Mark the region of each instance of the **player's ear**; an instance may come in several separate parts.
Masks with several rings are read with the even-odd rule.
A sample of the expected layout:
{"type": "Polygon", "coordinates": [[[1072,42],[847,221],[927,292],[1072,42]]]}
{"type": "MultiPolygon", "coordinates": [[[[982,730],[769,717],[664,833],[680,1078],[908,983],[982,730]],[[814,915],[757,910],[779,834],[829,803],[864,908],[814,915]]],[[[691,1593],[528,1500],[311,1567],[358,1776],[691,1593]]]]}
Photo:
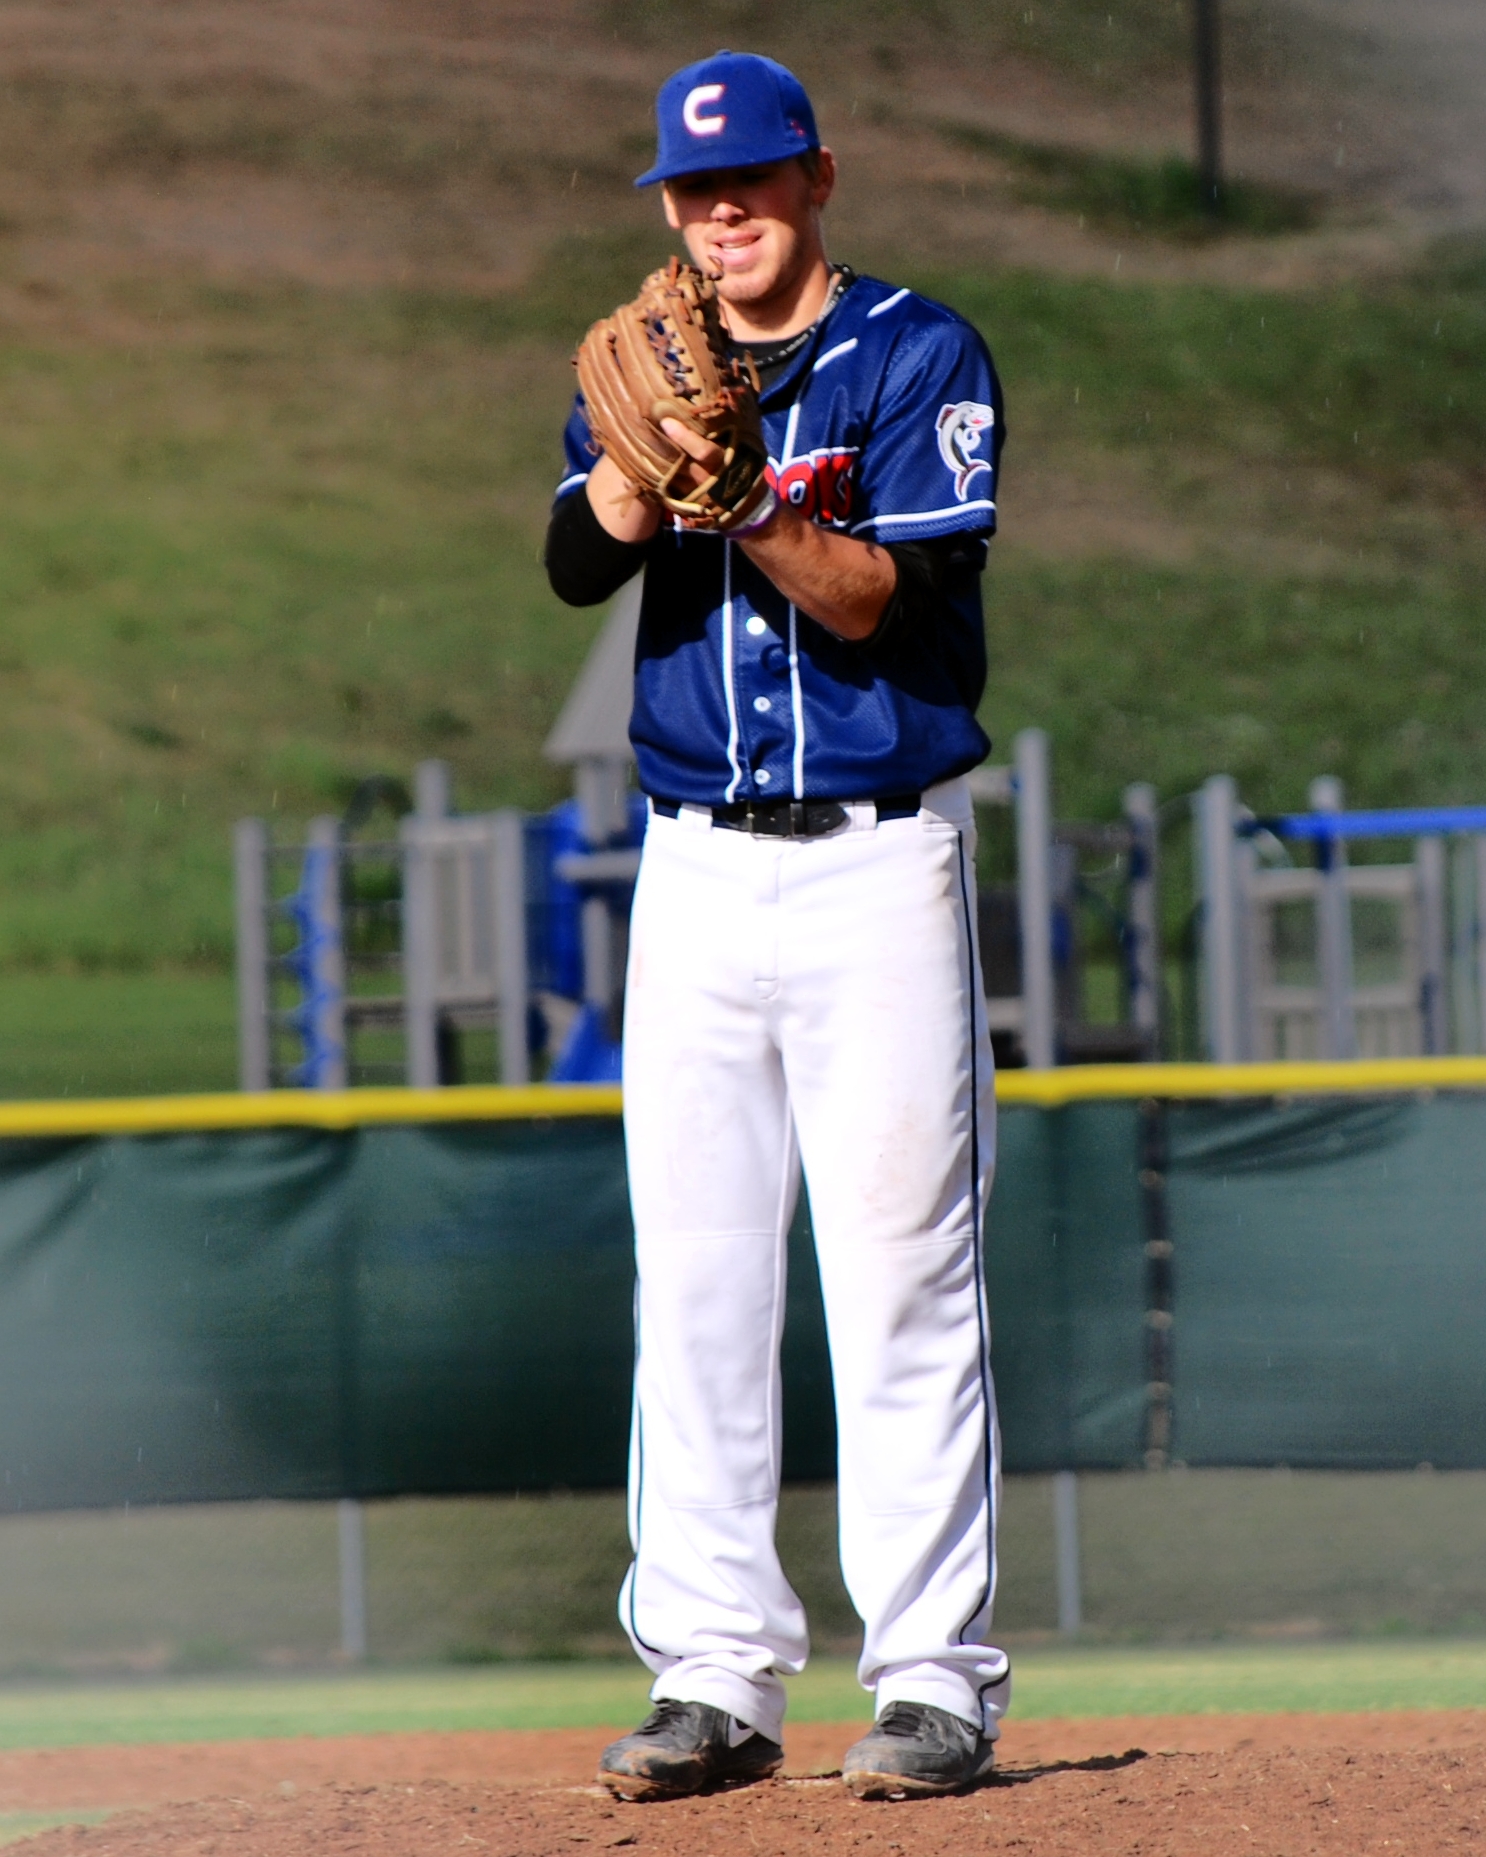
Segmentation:
{"type": "Polygon", "coordinates": [[[818,209],[823,208],[831,196],[836,182],[837,170],[833,152],[828,148],[822,147],[814,151],[813,172],[806,168],[811,182],[810,202],[818,209]]]}
{"type": "Polygon", "coordinates": [[[662,196],[665,215],[668,226],[672,229],[678,231],[682,229],[682,224],[671,189],[669,184],[662,184],[662,196]]]}

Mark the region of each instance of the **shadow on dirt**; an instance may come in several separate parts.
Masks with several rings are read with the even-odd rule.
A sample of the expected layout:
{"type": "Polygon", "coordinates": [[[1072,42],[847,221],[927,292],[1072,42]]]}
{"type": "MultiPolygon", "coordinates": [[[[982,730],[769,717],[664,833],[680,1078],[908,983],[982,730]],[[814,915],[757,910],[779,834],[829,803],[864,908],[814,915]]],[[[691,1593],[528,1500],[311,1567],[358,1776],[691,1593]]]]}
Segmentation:
{"type": "Polygon", "coordinates": [[[1025,1785],[1054,1774],[1066,1772],[1105,1772],[1124,1769],[1150,1757],[1145,1750],[1133,1747],[1121,1754],[1099,1755],[1076,1761],[1065,1760],[1019,1768],[1009,1768],[996,1771],[987,1783],[990,1787],[1001,1787],[1025,1785]]]}

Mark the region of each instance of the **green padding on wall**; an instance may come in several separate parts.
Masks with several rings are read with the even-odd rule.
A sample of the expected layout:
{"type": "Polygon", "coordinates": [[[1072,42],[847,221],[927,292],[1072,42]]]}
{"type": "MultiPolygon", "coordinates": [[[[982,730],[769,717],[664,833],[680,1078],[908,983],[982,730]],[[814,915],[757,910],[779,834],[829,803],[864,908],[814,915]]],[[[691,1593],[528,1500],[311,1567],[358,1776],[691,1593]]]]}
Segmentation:
{"type": "Polygon", "coordinates": [[[32,1508],[243,1497],[501,1489],[620,1481],[623,1472],[632,1352],[630,1235],[619,1124],[599,1121],[0,1144],[0,1458],[5,1506],[32,1508]]]}
{"type": "MultiPolygon", "coordinates": [[[[631,1239],[619,1123],[601,1119],[349,1131],[250,1132],[0,1143],[0,1472],[5,1507],[29,1509],[165,1501],[615,1485],[625,1474],[632,1351],[631,1239]]],[[[1133,1227],[1131,1108],[1101,1105],[1072,1112],[1012,1111],[1002,1117],[1003,1163],[991,1221],[989,1272],[1008,1466],[1131,1462],[1139,1452],[1139,1238],[1133,1227]]],[[[785,1475],[802,1479],[834,1475],[835,1440],[828,1349],[804,1204],[793,1231],[785,1347],[785,1475]]]]}
{"type": "Polygon", "coordinates": [[[1486,1464],[1486,1100],[1465,1095],[1430,1099],[1336,1100],[1292,1106],[1191,1104],[1171,1109],[1170,1203],[1176,1246],[1175,1453],[1192,1463],[1476,1467],[1486,1464]]]}
{"type": "Polygon", "coordinates": [[[631,1235],[620,1132],[614,1121],[364,1131],[355,1137],[356,1347],[352,1484],[361,1491],[467,1490],[589,1485],[622,1481],[629,1422],[633,1349],[631,1235]]]}
{"type": "MultiPolygon", "coordinates": [[[[623,1477],[630,1411],[632,1264],[620,1125],[594,1120],[0,1142],[0,1500],[10,1510],[197,1500],[615,1485],[623,1477]]],[[[1437,1098],[1271,1106],[1246,1102],[1171,1107],[1169,1205],[1175,1256],[1176,1454],[1194,1463],[1486,1465],[1486,1098],[1437,1098]]],[[[1003,1112],[997,1182],[988,1223],[987,1271],[1006,1466],[1013,1471],[1139,1463],[1145,1420],[1145,1262],[1133,1102],[1003,1112]]],[[[835,1460],[829,1360],[805,1212],[793,1229],[785,1350],[787,1476],[829,1477],[835,1460]]]]}
{"type": "Polygon", "coordinates": [[[1142,1460],[1145,1404],[1144,1331],[1144,1255],[1136,1160],[1136,1105],[1122,1102],[1083,1105],[1049,1111],[1019,1108],[1000,1112],[997,1175],[987,1221],[987,1277],[993,1334],[992,1354],[1008,1471],[1121,1466],[1142,1460]]]}

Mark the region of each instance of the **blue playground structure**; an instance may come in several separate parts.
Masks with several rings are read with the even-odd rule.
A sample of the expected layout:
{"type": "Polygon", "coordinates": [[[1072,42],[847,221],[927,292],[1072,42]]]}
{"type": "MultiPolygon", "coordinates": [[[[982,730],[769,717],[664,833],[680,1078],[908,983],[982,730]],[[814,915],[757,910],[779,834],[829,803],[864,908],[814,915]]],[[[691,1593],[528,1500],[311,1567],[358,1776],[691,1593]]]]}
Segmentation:
{"type": "Polygon", "coordinates": [[[1215,775],[1195,798],[1201,901],[1204,1054],[1217,1061],[1320,1058],[1343,1059],[1479,1053],[1486,1049],[1486,809],[1475,805],[1346,810],[1341,782],[1326,776],[1311,782],[1309,811],[1260,817],[1242,805],[1232,779],[1215,775]],[[1412,850],[1406,861],[1352,863],[1349,846],[1391,844],[1412,850]]]}

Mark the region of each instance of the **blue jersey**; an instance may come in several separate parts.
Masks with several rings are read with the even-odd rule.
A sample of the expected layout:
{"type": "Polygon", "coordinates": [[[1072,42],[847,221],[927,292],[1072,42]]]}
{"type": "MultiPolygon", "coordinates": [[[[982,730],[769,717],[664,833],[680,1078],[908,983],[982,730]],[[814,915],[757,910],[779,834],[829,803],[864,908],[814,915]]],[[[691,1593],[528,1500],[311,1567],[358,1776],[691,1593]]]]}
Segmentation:
{"type": "MultiPolygon", "coordinates": [[[[709,805],[788,798],[861,799],[919,791],[979,764],[990,746],[974,715],[985,682],[985,648],[978,576],[964,577],[968,590],[947,598],[931,637],[893,626],[879,643],[843,642],[785,599],[737,544],[713,534],[666,528],[649,546],[638,636],[631,731],[641,787],[654,797],[709,805]]],[[[835,531],[888,544],[963,535],[974,550],[994,528],[997,468],[1004,427],[1000,391],[989,353],[977,332],[956,313],[907,289],[856,277],[761,401],[773,484],[801,514],[835,531]]],[[[574,494],[586,480],[594,455],[580,397],[565,432],[568,471],[556,494],[574,494]]]]}

